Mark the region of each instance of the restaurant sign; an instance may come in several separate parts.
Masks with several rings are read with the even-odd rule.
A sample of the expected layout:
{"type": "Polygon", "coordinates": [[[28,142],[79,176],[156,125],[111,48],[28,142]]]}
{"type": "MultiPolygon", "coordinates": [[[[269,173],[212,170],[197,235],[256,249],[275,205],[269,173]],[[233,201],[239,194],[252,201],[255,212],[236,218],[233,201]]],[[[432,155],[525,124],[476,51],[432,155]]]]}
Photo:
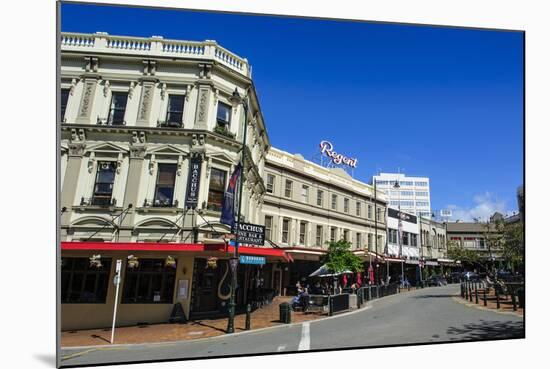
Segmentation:
{"type": "Polygon", "coordinates": [[[186,208],[196,208],[198,203],[199,192],[202,161],[202,158],[199,154],[190,160],[189,173],[187,191],[186,195],[185,204],[186,208]]]}
{"type": "Polygon", "coordinates": [[[343,164],[353,168],[357,168],[357,158],[351,158],[338,153],[334,151],[332,143],[329,141],[324,140],[320,142],[321,154],[327,155],[331,159],[334,164],[343,164]]]}
{"type": "Polygon", "coordinates": [[[263,246],[265,239],[265,227],[261,225],[258,225],[246,223],[235,223],[233,231],[239,243],[247,244],[251,244],[263,246]]]}

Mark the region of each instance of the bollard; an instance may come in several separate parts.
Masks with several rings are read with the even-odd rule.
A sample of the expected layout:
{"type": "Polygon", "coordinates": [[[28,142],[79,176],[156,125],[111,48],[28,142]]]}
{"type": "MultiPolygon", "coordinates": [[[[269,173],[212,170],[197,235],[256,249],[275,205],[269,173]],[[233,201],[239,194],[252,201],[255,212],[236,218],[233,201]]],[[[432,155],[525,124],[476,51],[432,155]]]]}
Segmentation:
{"type": "Polygon", "coordinates": [[[477,304],[479,303],[478,298],[478,293],[477,284],[476,282],[475,295],[475,303],[477,304]]]}
{"type": "Polygon", "coordinates": [[[251,305],[249,304],[247,304],[246,309],[246,317],[245,326],[245,330],[250,330],[251,312],[251,305]]]}
{"type": "Polygon", "coordinates": [[[460,293],[462,298],[464,298],[464,287],[462,282],[460,285],[460,293]]]}
{"type": "Polygon", "coordinates": [[[329,311],[328,315],[331,316],[333,315],[333,301],[331,296],[329,296],[329,311]]]}
{"type": "Polygon", "coordinates": [[[407,290],[410,291],[410,283],[407,287],[407,290]]]}
{"type": "Polygon", "coordinates": [[[469,283],[468,289],[469,297],[469,301],[471,302],[473,301],[472,292],[471,283],[469,283]]]}
{"type": "Polygon", "coordinates": [[[496,303],[497,310],[498,309],[500,309],[500,304],[498,291],[495,287],[496,303]]]}
{"type": "Polygon", "coordinates": [[[484,306],[487,306],[487,299],[486,292],[486,288],[484,288],[483,291],[483,296],[484,306]]]}
{"type": "Polygon", "coordinates": [[[363,294],[359,293],[357,295],[357,309],[360,309],[361,308],[362,300],[362,295],[363,294]]]}
{"type": "Polygon", "coordinates": [[[516,297],[515,293],[512,293],[511,295],[513,307],[513,311],[517,311],[516,297]]]}

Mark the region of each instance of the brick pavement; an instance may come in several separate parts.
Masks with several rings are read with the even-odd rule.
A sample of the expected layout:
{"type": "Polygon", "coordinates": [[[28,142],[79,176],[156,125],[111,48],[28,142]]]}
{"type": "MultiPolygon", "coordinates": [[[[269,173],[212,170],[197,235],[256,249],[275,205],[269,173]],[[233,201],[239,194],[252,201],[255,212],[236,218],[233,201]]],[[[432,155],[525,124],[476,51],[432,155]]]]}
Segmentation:
{"type": "MultiPolygon", "coordinates": [[[[227,327],[227,318],[219,319],[206,319],[191,321],[186,324],[155,324],[115,328],[115,344],[128,344],[162,342],[197,339],[224,335],[227,327]]],[[[66,331],[61,333],[61,347],[105,345],[110,344],[111,329],[100,329],[73,331],[66,331]]],[[[291,301],[291,297],[281,297],[274,298],[272,303],[251,313],[251,329],[257,329],[284,324],[279,321],[279,303],[291,301]]],[[[292,322],[308,321],[323,318],[327,314],[292,312],[292,322]]],[[[245,314],[240,314],[235,317],[235,332],[241,332],[245,330],[245,314]]]]}
{"type": "MultiPolygon", "coordinates": [[[[497,310],[497,306],[496,297],[495,293],[494,288],[489,288],[486,295],[487,299],[487,306],[484,305],[483,296],[483,289],[479,287],[478,292],[478,302],[477,306],[492,310],[497,310]]],[[[513,311],[513,305],[511,296],[507,296],[499,295],[500,307],[497,311],[506,312],[510,312],[520,316],[524,316],[524,309],[519,307],[519,303],[516,298],[516,303],[517,311],[513,311]]],[[[475,290],[472,290],[472,300],[471,302],[468,295],[468,299],[461,298],[471,304],[475,305],[475,290]]]]}

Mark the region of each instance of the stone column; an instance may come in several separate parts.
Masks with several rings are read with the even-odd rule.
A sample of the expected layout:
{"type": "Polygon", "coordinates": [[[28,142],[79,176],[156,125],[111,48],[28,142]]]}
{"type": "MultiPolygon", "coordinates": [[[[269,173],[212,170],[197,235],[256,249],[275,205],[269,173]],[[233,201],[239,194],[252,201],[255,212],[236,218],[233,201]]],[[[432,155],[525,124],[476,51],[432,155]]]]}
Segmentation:
{"type": "Polygon", "coordinates": [[[211,91],[211,83],[206,81],[202,82],[197,82],[197,104],[195,117],[194,128],[199,129],[206,130],[208,126],[208,115],[210,107],[211,91]]]}
{"type": "Polygon", "coordinates": [[[68,226],[70,223],[70,219],[72,212],[72,208],[76,201],[75,197],[77,188],[86,145],[84,142],[69,142],[68,160],[65,172],[65,178],[63,188],[61,192],[60,204],[61,208],[66,207],[66,211],[61,215],[61,226],[68,226]]]}
{"type": "Polygon", "coordinates": [[[157,80],[154,78],[142,78],[141,81],[142,85],[141,94],[136,123],[137,126],[150,126],[150,118],[151,110],[155,87],[157,80]]]}
{"type": "Polygon", "coordinates": [[[98,82],[98,77],[94,76],[92,77],[85,77],[83,80],[83,86],[79,108],[75,122],[79,124],[84,124],[97,123],[93,120],[97,117],[92,117],[93,107],[95,99],[96,90],[98,82]]]}

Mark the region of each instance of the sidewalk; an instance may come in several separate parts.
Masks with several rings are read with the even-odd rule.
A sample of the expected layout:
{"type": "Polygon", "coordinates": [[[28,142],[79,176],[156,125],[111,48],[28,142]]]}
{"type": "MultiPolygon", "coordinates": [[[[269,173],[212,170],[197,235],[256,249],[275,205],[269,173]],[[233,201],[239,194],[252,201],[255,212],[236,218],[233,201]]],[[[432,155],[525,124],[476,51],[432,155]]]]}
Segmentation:
{"type": "MultiPolygon", "coordinates": [[[[156,324],[115,328],[115,344],[132,344],[189,340],[224,335],[227,327],[227,318],[221,319],[206,319],[194,321],[190,321],[186,324],[156,324]]],[[[111,328],[103,329],[72,331],[61,332],[61,347],[110,345],[111,328]]],[[[273,326],[282,325],[279,321],[279,304],[283,302],[289,302],[291,297],[281,297],[275,297],[272,303],[251,313],[251,330],[273,326]]],[[[312,313],[292,312],[292,323],[314,320],[326,317],[326,314],[312,313]]],[[[235,317],[235,332],[243,332],[245,327],[245,314],[240,314],[235,317]]]]}
{"type": "MultiPolygon", "coordinates": [[[[497,309],[496,295],[495,294],[494,288],[489,288],[489,292],[486,294],[487,302],[487,306],[484,305],[483,296],[483,290],[484,289],[480,288],[477,290],[478,294],[478,302],[477,306],[480,307],[491,310],[496,310],[502,312],[510,312],[520,316],[524,316],[524,309],[519,307],[519,303],[516,298],[516,311],[513,310],[513,305],[511,297],[509,296],[505,299],[504,295],[499,295],[500,307],[501,308],[497,309]]],[[[475,294],[475,290],[472,290],[472,301],[470,301],[469,294],[467,300],[459,296],[459,298],[463,300],[472,305],[476,305],[475,294]]]]}

